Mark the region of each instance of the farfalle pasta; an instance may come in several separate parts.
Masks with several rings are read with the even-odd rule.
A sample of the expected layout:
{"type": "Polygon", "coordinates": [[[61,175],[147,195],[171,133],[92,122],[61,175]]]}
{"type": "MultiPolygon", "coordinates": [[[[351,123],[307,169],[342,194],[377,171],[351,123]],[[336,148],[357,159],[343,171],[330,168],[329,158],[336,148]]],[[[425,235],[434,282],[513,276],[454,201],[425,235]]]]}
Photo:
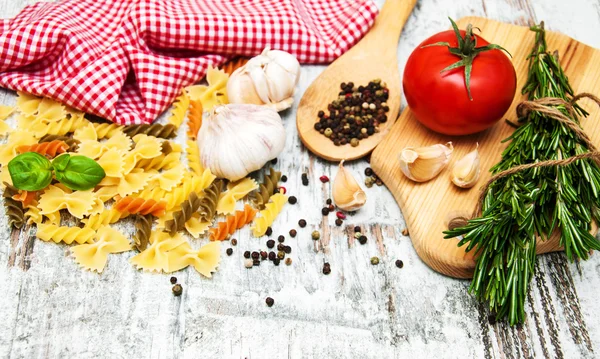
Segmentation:
{"type": "MultiPolygon", "coordinates": [[[[113,149],[125,153],[130,150],[132,145],[131,140],[129,137],[122,133],[117,133],[110,138],[103,142],[99,142],[94,139],[84,139],[88,135],[84,132],[77,138],[80,142],[77,153],[94,159],[98,159],[106,152],[111,149],[113,149]]],[[[95,135],[95,131],[92,126],[91,130],[95,135]]]]}
{"type": "Polygon", "coordinates": [[[121,233],[115,229],[105,226],[99,228],[95,235],[96,239],[91,243],[80,244],[72,247],[71,252],[76,262],[82,267],[88,270],[101,273],[106,265],[109,253],[121,253],[132,249],[128,239],[121,233]]]}
{"type": "Polygon", "coordinates": [[[22,92],[17,92],[17,98],[16,102],[19,112],[25,115],[30,116],[37,114],[39,105],[43,99],[40,97],[22,92]]]}
{"type": "Polygon", "coordinates": [[[89,214],[94,210],[96,203],[96,196],[91,190],[85,191],[77,191],[70,193],[66,192],[58,186],[54,185],[50,185],[40,197],[38,206],[41,214],[47,214],[56,212],[62,209],[67,209],[71,215],[80,219],[89,214]]]}
{"type": "Polygon", "coordinates": [[[181,183],[184,177],[185,173],[185,169],[182,164],[178,164],[178,165],[170,169],[164,171],[158,175],[156,177],[160,188],[166,191],[169,191],[181,183]]]}
{"type": "Polygon", "coordinates": [[[83,228],[68,226],[60,226],[52,224],[47,224],[43,223],[37,225],[37,230],[36,234],[37,238],[47,242],[52,241],[56,243],[63,242],[67,244],[71,244],[74,242],[81,244],[86,243],[92,243],[93,239],[96,235],[95,231],[89,228],[83,228]]]}
{"type": "Polygon", "coordinates": [[[4,136],[12,130],[10,126],[3,121],[6,119],[14,112],[15,108],[10,106],[8,106],[0,105],[0,136],[4,136]]]}
{"type": "MultiPolygon", "coordinates": [[[[12,159],[17,155],[17,148],[24,145],[31,145],[37,143],[36,139],[31,132],[22,130],[13,131],[9,136],[7,143],[3,145],[0,149],[0,164],[4,168],[8,163],[12,159]]],[[[12,181],[8,182],[12,184],[12,181]]]]}
{"type": "Polygon", "coordinates": [[[254,236],[257,237],[263,236],[266,232],[268,227],[271,226],[274,221],[281,211],[285,205],[287,201],[287,196],[281,193],[277,193],[271,196],[271,201],[265,205],[265,209],[260,212],[260,217],[256,218],[251,228],[254,236]]]}
{"type": "Polygon", "coordinates": [[[38,105],[36,118],[43,122],[49,123],[50,122],[57,122],[67,118],[67,111],[65,107],[60,103],[52,99],[48,98],[43,98],[38,105]]]}
{"type": "Polygon", "coordinates": [[[145,159],[149,159],[157,157],[162,154],[162,146],[161,142],[158,138],[142,134],[139,134],[133,137],[133,141],[135,142],[135,148],[127,153],[125,156],[125,161],[124,172],[129,173],[136,165],[139,160],[145,159]]]}
{"type": "Polygon", "coordinates": [[[193,266],[197,272],[209,278],[212,276],[212,272],[215,272],[220,261],[220,242],[215,242],[207,243],[198,250],[193,250],[189,243],[185,242],[179,246],[167,252],[167,258],[168,268],[167,272],[174,272],[182,269],[188,266],[193,266]]]}
{"type": "Polygon", "coordinates": [[[215,106],[228,103],[226,88],[229,77],[226,73],[210,66],[207,71],[206,78],[208,85],[195,85],[187,87],[186,89],[188,93],[190,100],[197,100],[201,101],[204,111],[211,111],[215,106]]]}
{"type": "Polygon", "coordinates": [[[126,174],[121,178],[118,178],[117,191],[120,196],[123,197],[127,196],[142,190],[157,173],[149,171],[144,171],[140,169],[133,169],[132,171],[126,174]]]}
{"type": "Polygon", "coordinates": [[[177,128],[184,122],[186,112],[189,106],[189,98],[186,90],[182,89],[181,93],[176,99],[172,106],[171,115],[168,119],[168,123],[171,124],[177,128]]]}
{"type": "Polygon", "coordinates": [[[252,221],[255,218],[257,211],[249,205],[247,203],[242,211],[237,211],[232,215],[227,216],[225,220],[222,222],[217,223],[217,227],[209,229],[211,241],[222,241],[226,239],[236,231],[252,221]]]}
{"type": "Polygon", "coordinates": [[[162,201],[158,201],[151,199],[146,200],[141,198],[137,198],[128,196],[123,198],[116,202],[114,206],[115,210],[122,212],[120,213],[139,214],[144,215],[151,214],[155,216],[160,216],[165,212],[166,202],[162,201]]]}
{"type": "Polygon", "coordinates": [[[40,213],[40,209],[37,207],[37,203],[32,203],[26,207],[25,215],[26,223],[31,225],[32,224],[38,224],[45,223],[57,225],[60,225],[61,219],[60,212],[56,212],[50,213],[43,215],[40,213]]]}
{"type": "Polygon", "coordinates": [[[124,168],[125,164],[124,156],[124,152],[114,148],[110,148],[103,153],[97,160],[97,162],[103,169],[107,177],[123,177],[124,168]]]}
{"type": "Polygon", "coordinates": [[[235,210],[235,206],[237,201],[243,198],[251,192],[258,188],[258,184],[253,179],[249,178],[245,178],[241,180],[234,183],[229,183],[227,192],[221,194],[217,207],[217,212],[221,214],[232,214],[235,210]]]}
{"type": "Polygon", "coordinates": [[[150,245],[143,251],[131,258],[131,263],[135,265],[136,267],[145,271],[169,272],[169,261],[168,252],[187,242],[185,238],[179,233],[172,237],[167,232],[152,232],[149,239],[150,245]]]}

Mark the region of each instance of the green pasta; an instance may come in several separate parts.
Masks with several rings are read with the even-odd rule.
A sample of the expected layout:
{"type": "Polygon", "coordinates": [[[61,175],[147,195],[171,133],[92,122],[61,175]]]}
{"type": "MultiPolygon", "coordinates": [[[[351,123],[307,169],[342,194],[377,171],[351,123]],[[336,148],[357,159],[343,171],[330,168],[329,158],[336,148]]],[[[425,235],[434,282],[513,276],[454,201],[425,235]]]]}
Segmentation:
{"type": "Polygon", "coordinates": [[[270,198],[274,193],[277,188],[277,185],[281,177],[281,172],[276,171],[272,168],[269,169],[269,175],[265,174],[263,182],[259,186],[259,190],[255,194],[253,198],[253,202],[260,210],[264,209],[270,198]]]}
{"type": "Polygon", "coordinates": [[[163,138],[167,139],[176,137],[177,133],[177,127],[171,124],[163,125],[156,123],[148,124],[130,125],[123,127],[123,132],[130,137],[133,137],[138,134],[143,134],[156,137],[163,138]]]}
{"type": "Polygon", "coordinates": [[[80,142],[79,141],[68,136],[62,135],[47,134],[42,137],[39,141],[39,143],[50,142],[51,142],[55,140],[59,140],[65,142],[69,147],[67,151],[68,152],[75,152],[80,142]]]}
{"type": "Polygon", "coordinates": [[[204,190],[204,196],[202,199],[198,210],[203,221],[212,221],[215,215],[217,206],[223,187],[223,180],[215,180],[209,187],[204,190]]]}
{"type": "Polygon", "coordinates": [[[189,196],[181,205],[181,209],[178,211],[173,213],[173,219],[166,221],[165,225],[165,229],[172,236],[179,231],[185,229],[185,224],[200,207],[203,202],[201,198],[199,198],[196,192],[192,192],[189,196]]]}
{"type": "Polygon", "coordinates": [[[4,182],[5,188],[3,195],[4,199],[4,204],[9,226],[16,228],[21,228],[25,222],[24,210],[21,202],[17,201],[12,198],[14,195],[18,194],[18,189],[8,183],[4,182]]]}
{"type": "Polygon", "coordinates": [[[164,141],[161,146],[161,148],[162,154],[166,156],[172,152],[173,152],[173,149],[170,141],[164,141]]]}
{"type": "Polygon", "coordinates": [[[144,251],[147,248],[152,229],[152,225],[153,215],[149,214],[145,216],[139,215],[135,216],[135,224],[136,232],[133,238],[134,240],[134,247],[140,252],[144,251]]]}

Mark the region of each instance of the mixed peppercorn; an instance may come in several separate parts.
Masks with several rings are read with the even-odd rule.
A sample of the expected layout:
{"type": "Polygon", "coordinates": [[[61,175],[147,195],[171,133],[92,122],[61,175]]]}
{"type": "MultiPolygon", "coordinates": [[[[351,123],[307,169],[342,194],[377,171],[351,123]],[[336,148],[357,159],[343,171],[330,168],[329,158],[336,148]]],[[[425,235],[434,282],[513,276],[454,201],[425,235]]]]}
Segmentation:
{"type": "Polygon", "coordinates": [[[386,122],[389,108],[386,102],[389,97],[389,91],[385,84],[379,78],[371,81],[365,86],[356,86],[351,82],[341,84],[338,98],[328,105],[328,115],[323,111],[318,112],[318,121],[314,124],[314,129],[328,138],[337,146],[348,144],[354,147],[358,146],[361,139],[365,139],[379,131],[379,125],[386,122]]]}

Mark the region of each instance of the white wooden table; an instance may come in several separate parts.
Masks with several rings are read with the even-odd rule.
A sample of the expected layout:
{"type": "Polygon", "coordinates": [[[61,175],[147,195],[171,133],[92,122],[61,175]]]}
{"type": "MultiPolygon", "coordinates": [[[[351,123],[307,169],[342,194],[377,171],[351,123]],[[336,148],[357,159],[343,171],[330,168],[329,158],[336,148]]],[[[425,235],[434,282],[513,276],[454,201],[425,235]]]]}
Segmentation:
{"type": "MultiPolygon", "coordinates": [[[[4,224],[0,229],[0,358],[407,358],[599,358],[600,320],[597,309],[600,280],[600,255],[578,265],[569,263],[563,254],[544,255],[539,259],[528,297],[527,322],[518,328],[488,321],[488,311],[467,294],[468,282],[437,275],[419,260],[408,237],[402,235],[404,224],[401,212],[385,186],[368,189],[368,204],[341,227],[333,226],[333,214],[324,223],[319,211],[331,191],[330,184],[322,185],[317,178],[324,174],[333,178],[337,166],[316,159],[305,150],[296,134],[294,109],[283,114],[289,141],[276,167],[288,176],[287,190],[299,198],[299,205],[287,207],[274,227],[274,233],[286,234],[303,217],[310,224],[286,244],[292,245],[292,266],[266,264],[248,270],[243,267],[243,251],[265,248],[264,241],[250,238],[247,229],[238,234],[239,244],[231,257],[224,256],[218,272],[212,279],[203,278],[191,269],[175,274],[185,290],[180,298],[171,294],[170,276],[138,272],[127,262],[134,252],[112,256],[102,276],[80,270],[68,254],[67,247],[34,240],[31,228],[11,233],[4,224]],[[347,239],[353,225],[362,225],[370,241],[363,246],[347,239]],[[315,252],[310,233],[315,229],[322,230],[325,249],[315,252]],[[326,277],[320,272],[324,261],[331,263],[332,273],[326,277]],[[300,174],[308,171],[311,185],[301,186],[300,174]],[[373,256],[381,257],[381,264],[373,267],[368,260],[373,256]],[[271,309],[265,305],[267,295],[276,299],[271,309]],[[404,260],[404,269],[395,268],[395,259],[404,260]]],[[[398,51],[401,71],[409,53],[422,39],[449,26],[447,16],[457,19],[470,14],[521,24],[545,19],[547,28],[565,33],[592,46],[600,47],[600,2],[596,0],[420,0],[402,34],[398,51]]],[[[0,15],[11,18],[31,0],[1,0],[0,15]]],[[[296,98],[322,70],[323,66],[305,66],[296,98]]],[[[363,160],[348,165],[362,181],[367,163],[363,160]]],[[[15,93],[1,90],[0,103],[14,104],[15,93]]],[[[0,218],[5,223],[2,208],[0,218]]]]}

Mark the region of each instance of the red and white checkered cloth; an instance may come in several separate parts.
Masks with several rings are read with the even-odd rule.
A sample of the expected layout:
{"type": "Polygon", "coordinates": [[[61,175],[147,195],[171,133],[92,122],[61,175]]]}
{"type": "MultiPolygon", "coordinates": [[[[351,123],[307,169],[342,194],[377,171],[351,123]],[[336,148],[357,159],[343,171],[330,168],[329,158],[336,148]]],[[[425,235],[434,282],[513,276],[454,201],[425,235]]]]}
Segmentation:
{"type": "Polygon", "coordinates": [[[204,75],[209,65],[218,66],[234,55],[255,56],[267,46],[293,53],[301,63],[324,63],[332,61],[354,45],[371,27],[378,11],[372,0],[90,0],[64,1],[53,3],[38,3],[27,7],[14,19],[0,21],[0,86],[52,98],[84,111],[121,124],[151,122],[168,107],[183,87],[199,81],[204,75]]]}

